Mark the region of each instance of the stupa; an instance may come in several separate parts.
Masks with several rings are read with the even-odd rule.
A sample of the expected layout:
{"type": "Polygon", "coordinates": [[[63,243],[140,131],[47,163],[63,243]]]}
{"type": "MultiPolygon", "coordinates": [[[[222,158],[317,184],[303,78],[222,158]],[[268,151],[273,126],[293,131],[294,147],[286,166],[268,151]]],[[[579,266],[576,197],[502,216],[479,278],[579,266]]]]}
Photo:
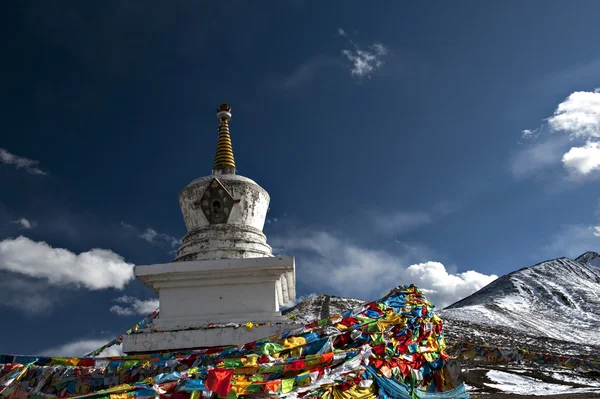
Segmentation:
{"type": "Polygon", "coordinates": [[[270,200],[268,192],[249,178],[237,175],[229,128],[232,108],[223,103],[216,114],[219,122],[217,148],[211,175],[197,178],[180,192],[179,201],[187,230],[173,263],[136,266],[135,274],[145,285],[158,294],[160,313],[150,326],[136,334],[126,335],[123,342],[123,350],[127,353],[153,352],[240,344],[275,334],[291,327],[289,319],[281,315],[279,307],[295,299],[295,264],[293,256],[274,256],[263,231],[270,200]]]}

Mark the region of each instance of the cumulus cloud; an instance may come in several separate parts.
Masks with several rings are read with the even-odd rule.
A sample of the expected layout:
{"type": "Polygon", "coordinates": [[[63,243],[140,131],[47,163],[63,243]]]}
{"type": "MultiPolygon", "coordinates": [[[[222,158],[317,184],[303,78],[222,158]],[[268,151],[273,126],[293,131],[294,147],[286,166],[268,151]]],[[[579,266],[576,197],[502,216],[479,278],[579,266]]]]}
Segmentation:
{"type": "Polygon", "coordinates": [[[579,180],[584,177],[596,176],[600,166],[600,90],[588,91],[582,91],[574,92],[558,105],[552,116],[546,119],[546,123],[535,130],[522,130],[523,137],[532,138],[532,142],[527,145],[514,157],[512,165],[513,173],[518,177],[536,172],[549,167],[560,165],[568,172],[567,178],[579,180]]]}
{"type": "Polygon", "coordinates": [[[438,307],[448,305],[476,291],[497,277],[489,276],[473,271],[455,274],[448,273],[442,264],[437,262],[416,263],[415,260],[424,256],[407,250],[397,254],[384,250],[355,244],[326,232],[297,231],[293,236],[281,237],[273,237],[271,241],[278,247],[286,251],[295,251],[303,266],[303,273],[298,276],[299,282],[309,287],[313,292],[323,292],[328,294],[372,300],[382,296],[397,285],[413,283],[425,290],[438,307]]]}
{"type": "Polygon", "coordinates": [[[16,224],[18,224],[19,225],[21,229],[31,229],[36,226],[35,222],[29,221],[29,220],[25,218],[21,218],[10,222],[16,224]]]}
{"type": "Polygon", "coordinates": [[[352,75],[360,78],[365,77],[369,77],[373,72],[384,64],[383,58],[390,52],[382,43],[375,43],[365,48],[361,48],[352,42],[354,49],[350,50],[346,49],[342,50],[342,53],[352,65],[351,71],[352,75]]]}
{"type": "Polygon", "coordinates": [[[133,232],[140,238],[144,240],[153,245],[163,248],[177,248],[181,244],[181,240],[167,234],[157,232],[157,231],[151,228],[147,228],[143,231],[132,225],[121,221],[121,226],[126,229],[133,232]]]}
{"type": "Polygon", "coordinates": [[[553,115],[548,119],[548,123],[552,130],[559,131],[565,131],[574,138],[580,138],[587,139],[600,137],[600,92],[596,90],[592,92],[587,92],[581,91],[572,93],[563,102],[559,104],[553,115]]]}
{"type": "Polygon", "coordinates": [[[477,291],[498,278],[498,275],[486,275],[473,270],[461,273],[453,274],[449,274],[442,263],[429,261],[430,262],[416,264],[409,266],[405,272],[405,276],[408,276],[412,283],[426,290],[426,294],[431,301],[437,306],[441,308],[448,306],[457,301],[477,291]]]}
{"type": "Polygon", "coordinates": [[[0,163],[9,165],[13,165],[17,169],[23,169],[32,174],[39,175],[46,175],[49,173],[42,170],[37,167],[39,161],[34,160],[12,154],[5,149],[0,148],[0,163]]]}
{"type": "Polygon", "coordinates": [[[110,311],[117,314],[121,316],[141,315],[145,316],[153,312],[158,309],[159,305],[159,300],[155,299],[141,300],[137,298],[129,296],[122,296],[113,300],[121,305],[113,305],[110,309],[110,311]]]}
{"type": "MultiPolygon", "coordinates": [[[[84,340],[79,340],[43,350],[40,354],[43,356],[78,357],[82,357],[108,343],[107,341],[102,339],[82,339],[84,340]]],[[[123,356],[124,354],[122,347],[122,344],[118,345],[115,345],[106,349],[101,355],[104,357],[123,356]]]]}
{"type": "Polygon", "coordinates": [[[584,147],[574,147],[562,156],[562,162],[572,175],[579,176],[584,176],[589,174],[596,170],[600,169],[600,142],[594,142],[588,141],[584,147]]]}
{"type": "Polygon", "coordinates": [[[69,285],[82,286],[91,290],[97,290],[109,288],[122,289],[134,276],[134,265],[126,262],[121,256],[109,250],[103,249],[93,249],[89,251],[76,254],[66,249],[52,247],[44,242],[36,242],[21,236],[15,239],[6,239],[0,242],[0,270],[16,273],[35,278],[45,279],[52,285],[69,285]]]}
{"type": "Polygon", "coordinates": [[[338,36],[347,36],[347,35],[344,29],[340,28],[338,28],[337,31],[338,36]]]}

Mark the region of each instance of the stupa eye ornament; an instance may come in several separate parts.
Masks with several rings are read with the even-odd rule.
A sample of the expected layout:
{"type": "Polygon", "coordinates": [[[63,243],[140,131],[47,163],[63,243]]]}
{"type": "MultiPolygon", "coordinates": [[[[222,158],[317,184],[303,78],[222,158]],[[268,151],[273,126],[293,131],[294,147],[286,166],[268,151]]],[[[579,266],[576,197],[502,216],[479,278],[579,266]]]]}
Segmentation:
{"type": "Polygon", "coordinates": [[[218,224],[227,223],[233,205],[239,201],[234,200],[232,195],[217,178],[213,178],[210,184],[209,184],[200,200],[200,207],[210,224],[218,224]]]}

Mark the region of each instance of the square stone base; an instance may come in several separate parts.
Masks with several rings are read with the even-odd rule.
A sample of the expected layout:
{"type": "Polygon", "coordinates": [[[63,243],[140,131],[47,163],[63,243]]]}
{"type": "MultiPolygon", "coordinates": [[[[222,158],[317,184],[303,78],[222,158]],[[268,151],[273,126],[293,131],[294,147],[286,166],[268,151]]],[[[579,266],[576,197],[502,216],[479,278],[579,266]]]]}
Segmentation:
{"type": "Polygon", "coordinates": [[[130,335],[124,342],[124,352],[167,350],[205,346],[215,346],[232,345],[247,342],[270,335],[277,324],[288,325],[289,319],[280,315],[279,306],[295,300],[295,270],[294,257],[262,257],[199,261],[179,262],[135,267],[135,275],[146,285],[159,295],[160,312],[150,328],[164,331],[159,333],[130,335]],[[234,323],[244,325],[248,322],[262,324],[269,322],[271,326],[263,326],[253,329],[227,327],[223,329],[212,328],[196,330],[210,324],[221,324],[234,323]]]}
{"type": "Polygon", "coordinates": [[[152,332],[144,332],[125,336],[123,340],[123,346],[124,350],[127,354],[138,353],[148,353],[189,349],[235,345],[241,345],[297,328],[303,325],[290,323],[288,324],[278,324],[258,326],[250,329],[243,326],[237,327],[226,327],[210,328],[199,330],[152,332]]]}

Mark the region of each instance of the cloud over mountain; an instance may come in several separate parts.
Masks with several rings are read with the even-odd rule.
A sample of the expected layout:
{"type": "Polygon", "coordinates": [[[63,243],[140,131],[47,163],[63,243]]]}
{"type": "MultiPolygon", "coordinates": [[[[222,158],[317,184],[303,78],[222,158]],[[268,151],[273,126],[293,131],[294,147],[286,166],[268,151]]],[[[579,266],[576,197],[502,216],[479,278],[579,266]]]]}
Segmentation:
{"type": "Polygon", "coordinates": [[[385,294],[392,288],[400,284],[414,284],[425,290],[427,294],[438,307],[448,305],[476,291],[498,277],[494,275],[487,275],[474,271],[469,271],[453,274],[448,272],[443,264],[438,262],[415,263],[425,254],[416,255],[414,251],[406,249],[399,253],[394,253],[384,250],[352,243],[348,240],[323,231],[297,231],[292,235],[272,237],[271,241],[275,247],[291,252],[296,251],[302,260],[303,273],[299,277],[301,283],[310,285],[313,291],[336,295],[372,300],[385,294]]]}

